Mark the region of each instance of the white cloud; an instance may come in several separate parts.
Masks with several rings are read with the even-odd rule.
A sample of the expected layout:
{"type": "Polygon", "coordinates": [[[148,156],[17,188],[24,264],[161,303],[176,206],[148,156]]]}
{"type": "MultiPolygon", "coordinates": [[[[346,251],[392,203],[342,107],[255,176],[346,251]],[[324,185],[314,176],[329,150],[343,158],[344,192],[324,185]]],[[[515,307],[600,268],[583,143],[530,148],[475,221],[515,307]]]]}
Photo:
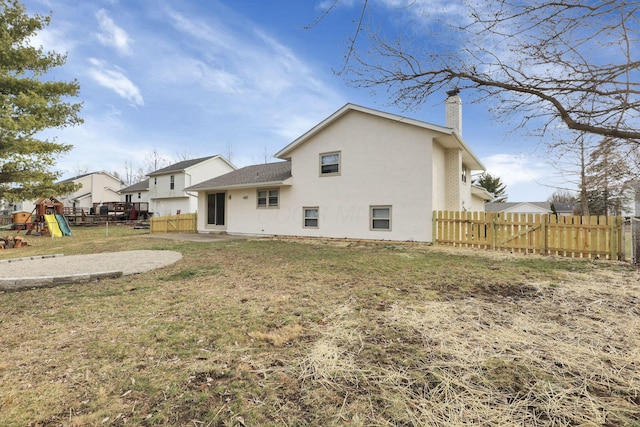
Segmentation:
{"type": "Polygon", "coordinates": [[[115,23],[109,16],[106,10],[100,9],[95,14],[101,32],[97,33],[97,38],[103,45],[115,48],[120,53],[124,55],[131,55],[130,40],[127,32],[115,24],[115,23]]]}
{"type": "Polygon", "coordinates": [[[487,169],[488,173],[495,177],[499,177],[506,186],[506,190],[509,197],[508,201],[545,201],[554,190],[553,185],[549,182],[551,166],[535,156],[530,156],[519,154],[495,154],[482,159],[487,169]]]}
{"type": "Polygon", "coordinates": [[[42,47],[46,51],[57,52],[55,53],[65,54],[69,53],[78,43],[69,38],[68,34],[68,28],[62,25],[59,25],[55,28],[48,27],[38,32],[30,38],[29,44],[37,48],[42,47]]]}
{"type": "Polygon", "coordinates": [[[483,159],[483,162],[487,168],[487,172],[493,175],[498,176],[508,185],[512,185],[529,182],[534,182],[543,176],[543,171],[549,168],[544,163],[532,157],[523,155],[505,154],[495,154],[483,159]]]}
{"type": "Polygon", "coordinates": [[[155,76],[163,84],[180,85],[184,87],[185,83],[194,82],[199,86],[206,90],[226,94],[237,94],[242,91],[243,83],[236,73],[229,72],[225,70],[211,66],[198,59],[176,54],[176,56],[171,56],[170,60],[164,60],[154,66],[155,76]]]}
{"type": "Polygon", "coordinates": [[[227,94],[241,94],[253,102],[267,101],[271,103],[278,99],[288,98],[290,92],[307,93],[313,92],[319,97],[325,96],[330,91],[315,75],[312,69],[288,47],[250,21],[232,13],[228,16],[224,10],[213,19],[205,20],[184,15],[169,9],[167,15],[172,26],[178,31],[188,37],[189,48],[173,53],[171,63],[165,63],[154,69],[164,80],[177,81],[182,80],[196,83],[205,89],[227,94]]]}
{"type": "Polygon", "coordinates": [[[327,67],[319,69],[314,52],[294,50],[281,36],[227,7],[223,2],[202,8],[193,8],[171,2],[160,2],[148,7],[125,8],[122,13],[140,24],[130,28],[115,18],[118,14],[101,0],[101,7],[87,2],[68,9],[68,16],[60,15],[56,23],[67,23],[77,45],[65,71],[73,71],[82,85],[84,125],[57,134],[76,148],[59,162],[61,168],[72,173],[79,165],[90,170],[120,170],[126,159],[138,164],[143,162],[145,153],[155,149],[173,156],[178,145],[202,156],[224,151],[225,144],[231,143],[235,147],[234,163],[241,165],[272,160],[270,156],[345,103],[344,94],[331,82],[335,79],[327,67]],[[123,106],[129,103],[132,107],[145,106],[134,111],[123,106]],[[97,158],[94,149],[101,146],[101,155],[97,158]],[[121,55],[135,48],[135,54],[121,55]],[[129,31],[117,33],[121,26],[129,31]]]}
{"type": "Polygon", "coordinates": [[[231,49],[237,45],[237,40],[230,34],[228,29],[221,23],[217,21],[204,21],[188,18],[174,11],[168,11],[169,16],[172,20],[172,24],[177,30],[189,35],[200,42],[206,42],[211,49],[215,47],[225,50],[231,49]]]}
{"type": "Polygon", "coordinates": [[[104,61],[89,57],[89,61],[92,66],[88,71],[89,76],[102,86],[112,90],[135,106],[140,106],[144,105],[144,101],[139,89],[126,75],[124,71],[117,67],[111,67],[104,61]]]}

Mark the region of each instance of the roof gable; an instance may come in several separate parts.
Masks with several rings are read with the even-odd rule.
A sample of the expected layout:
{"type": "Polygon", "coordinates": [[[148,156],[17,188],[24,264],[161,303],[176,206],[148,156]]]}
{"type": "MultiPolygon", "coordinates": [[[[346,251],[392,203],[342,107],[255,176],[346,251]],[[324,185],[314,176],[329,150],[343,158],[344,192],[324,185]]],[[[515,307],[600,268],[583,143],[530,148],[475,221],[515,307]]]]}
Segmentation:
{"type": "Polygon", "coordinates": [[[299,137],[275,154],[275,158],[280,158],[284,160],[289,160],[293,151],[298,147],[350,112],[355,111],[365,114],[417,127],[438,133],[442,136],[435,138],[436,141],[448,148],[458,147],[463,151],[463,159],[469,168],[473,170],[485,170],[485,167],[456,132],[450,128],[445,127],[406,117],[384,112],[369,108],[349,103],[315,126],[299,137]]]}
{"type": "Polygon", "coordinates": [[[63,183],[68,183],[75,182],[83,178],[93,175],[105,175],[105,176],[110,178],[115,181],[120,182],[123,186],[124,184],[121,179],[107,172],[103,171],[98,171],[96,172],[92,172],[78,175],[58,182],[58,183],[62,184],[63,183]]]}

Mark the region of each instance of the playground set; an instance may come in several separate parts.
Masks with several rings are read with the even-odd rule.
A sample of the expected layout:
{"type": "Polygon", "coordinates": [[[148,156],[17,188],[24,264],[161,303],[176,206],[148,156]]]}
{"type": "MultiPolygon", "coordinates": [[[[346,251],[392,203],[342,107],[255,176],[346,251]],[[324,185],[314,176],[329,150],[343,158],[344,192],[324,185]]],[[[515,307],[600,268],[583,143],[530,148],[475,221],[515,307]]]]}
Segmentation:
{"type": "MultiPolygon", "coordinates": [[[[31,212],[17,212],[12,215],[11,224],[0,228],[20,231],[26,229],[26,235],[32,235],[58,237],[73,235],[69,225],[87,226],[103,224],[109,222],[116,222],[146,220],[151,215],[148,211],[148,203],[115,202],[97,203],[91,208],[64,207],[63,203],[54,198],[40,198],[35,203],[35,209],[31,212]]],[[[27,245],[23,238],[19,236],[8,236],[0,239],[0,249],[21,247],[27,245]]]]}
{"type": "Polygon", "coordinates": [[[13,230],[26,230],[26,235],[49,235],[53,237],[71,236],[72,234],[67,220],[63,213],[64,211],[63,203],[53,198],[41,198],[36,201],[34,210],[30,213],[26,212],[18,212],[13,215],[13,230]]]}

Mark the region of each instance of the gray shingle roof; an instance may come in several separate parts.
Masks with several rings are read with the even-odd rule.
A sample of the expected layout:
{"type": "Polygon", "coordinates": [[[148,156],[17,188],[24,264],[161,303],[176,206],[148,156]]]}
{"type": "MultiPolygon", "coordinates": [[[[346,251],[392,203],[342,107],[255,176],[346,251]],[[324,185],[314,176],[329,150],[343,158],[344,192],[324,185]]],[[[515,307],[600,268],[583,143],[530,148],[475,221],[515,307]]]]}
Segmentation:
{"type": "Polygon", "coordinates": [[[261,184],[281,182],[291,177],[291,162],[290,161],[280,162],[248,166],[189,187],[185,190],[203,190],[255,185],[257,186],[261,184]]]}
{"type": "Polygon", "coordinates": [[[125,188],[120,190],[121,193],[132,192],[137,192],[144,191],[149,189],[149,179],[147,179],[142,181],[125,188]]]}
{"type": "Polygon", "coordinates": [[[72,182],[76,180],[92,174],[93,173],[86,173],[84,174],[79,175],[57,182],[60,183],[68,183],[72,182]]]}
{"type": "Polygon", "coordinates": [[[169,166],[156,170],[146,175],[149,176],[153,176],[167,174],[167,173],[184,171],[186,169],[199,163],[203,162],[217,156],[215,155],[209,156],[196,159],[187,160],[179,162],[169,166]]]}

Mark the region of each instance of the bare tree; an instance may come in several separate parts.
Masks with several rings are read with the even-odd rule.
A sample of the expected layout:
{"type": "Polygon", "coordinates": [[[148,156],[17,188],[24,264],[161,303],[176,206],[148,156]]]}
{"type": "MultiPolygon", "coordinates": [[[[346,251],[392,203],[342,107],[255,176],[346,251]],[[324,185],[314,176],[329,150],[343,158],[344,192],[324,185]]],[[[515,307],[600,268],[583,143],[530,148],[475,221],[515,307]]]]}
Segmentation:
{"type": "Polygon", "coordinates": [[[577,199],[574,193],[566,190],[557,190],[549,197],[548,202],[553,204],[554,203],[571,204],[576,203],[577,199]]]}
{"type": "Polygon", "coordinates": [[[159,153],[155,148],[145,158],[145,166],[144,168],[147,173],[150,173],[166,166],[168,166],[168,162],[166,158],[159,153]]]}
{"type": "MultiPolygon", "coordinates": [[[[580,0],[561,0],[554,2],[543,0],[504,0],[486,1],[464,0],[466,16],[451,16],[414,27],[413,36],[406,27],[402,34],[392,41],[378,31],[369,31],[369,49],[352,49],[363,25],[358,23],[347,57],[352,84],[366,88],[381,87],[390,92],[396,104],[415,107],[426,101],[431,94],[454,87],[468,90],[469,98],[478,101],[493,99],[493,111],[499,117],[516,113],[521,125],[530,124],[544,134],[561,122],[569,129],[640,144],[640,130],[636,128],[640,115],[640,58],[640,1],[603,0],[591,3],[580,0]]],[[[422,2],[406,0],[406,7],[398,8],[398,14],[410,11],[428,13],[422,2]]],[[[363,15],[370,3],[364,1],[362,9],[363,15]]]]}
{"type": "MultiPolygon", "coordinates": [[[[556,141],[548,144],[549,152],[547,157],[555,160],[550,163],[556,170],[560,178],[565,184],[557,189],[552,196],[568,194],[577,189],[578,194],[576,198],[580,203],[580,210],[581,214],[586,216],[590,215],[589,207],[588,194],[587,171],[590,153],[596,149],[597,143],[594,136],[583,133],[579,133],[575,138],[556,141]]],[[[556,202],[565,203],[560,200],[553,200],[556,202]]]]}
{"type": "Polygon", "coordinates": [[[224,151],[225,156],[228,161],[232,163],[233,162],[234,152],[234,147],[233,143],[229,141],[225,144],[224,151]]]}
{"type": "Polygon", "coordinates": [[[174,157],[175,162],[179,162],[194,159],[195,157],[190,149],[186,148],[181,151],[176,153],[174,157]]]}
{"type": "Polygon", "coordinates": [[[134,169],[133,162],[130,160],[126,160],[123,166],[123,170],[122,179],[126,185],[132,185],[134,182],[134,169]]]}

